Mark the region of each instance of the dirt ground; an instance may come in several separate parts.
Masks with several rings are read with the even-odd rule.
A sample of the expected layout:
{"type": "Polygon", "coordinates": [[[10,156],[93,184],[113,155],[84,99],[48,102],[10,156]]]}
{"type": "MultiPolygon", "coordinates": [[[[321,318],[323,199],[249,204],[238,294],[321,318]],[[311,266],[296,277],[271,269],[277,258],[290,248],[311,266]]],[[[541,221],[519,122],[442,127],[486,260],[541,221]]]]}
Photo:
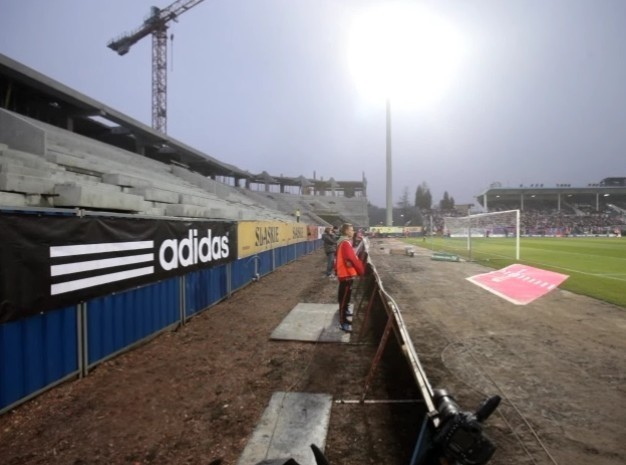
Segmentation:
{"type": "Polygon", "coordinates": [[[434,387],[446,387],[464,408],[472,409],[488,396],[498,393],[503,399],[498,411],[486,422],[487,433],[498,445],[492,464],[573,464],[616,465],[626,463],[626,390],[624,384],[626,369],[626,309],[557,289],[525,306],[517,306],[472,284],[465,278],[490,271],[476,263],[431,261],[432,251],[417,248],[415,257],[387,254],[390,250],[407,245],[393,240],[373,242],[371,254],[387,290],[397,302],[418,354],[434,387]]]}
{"type": "MultiPolygon", "coordinates": [[[[320,250],[274,272],[199,315],[174,332],[165,332],[146,344],[97,367],[88,377],[64,384],[0,417],[0,462],[4,464],[235,464],[274,391],[321,392],[331,394],[335,400],[359,400],[379,341],[371,331],[359,338],[363,313],[357,315],[351,344],[270,341],[268,336],[298,302],[334,303],[337,283],[322,276],[326,258],[320,250]]],[[[427,250],[412,257],[388,254],[388,250],[399,246],[394,240],[372,241],[370,252],[386,287],[399,305],[421,361],[433,387],[447,387],[464,409],[474,409],[487,395],[500,394],[504,401],[487,423],[487,433],[499,447],[491,464],[585,464],[616,465],[626,463],[623,441],[626,436],[626,403],[624,384],[626,343],[624,309],[557,290],[524,307],[515,306],[471,284],[464,278],[487,270],[472,263],[433,262],[427,250]]],[[[408,465],[417,434],[417,408],[410,404],[380,402],[371,404],[335,403],[332,409],[326,449],[331,465],[408,465]]],[[[396,375],[391,345],[373,379],[366,398],[381,401],[411,399],[409,380],[396,375]]]]}

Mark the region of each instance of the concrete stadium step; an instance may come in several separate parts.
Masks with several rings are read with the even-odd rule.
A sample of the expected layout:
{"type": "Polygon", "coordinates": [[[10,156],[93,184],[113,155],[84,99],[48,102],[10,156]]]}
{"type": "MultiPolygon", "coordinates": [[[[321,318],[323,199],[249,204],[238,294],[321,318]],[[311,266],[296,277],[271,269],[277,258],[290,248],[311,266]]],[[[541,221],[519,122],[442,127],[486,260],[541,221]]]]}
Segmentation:
{"type": "Polygon", "coordinates": [[[0,191],[4,191],[28,194],[53,194],[56,181],[37,176],[20,175],[3,171],[4,172],[0,172],[0,191]]]}
{"type": "Polygon", "coordinates": [[[21,194],[8,192],[4,192],[0,191],[0,206],[7,206],[16,207],[25,206],[29,206],[26,194],[21,194]]]}
{"type": "Polygon", "coordinates": [[[196,205],[178,204],[173,204],[165,207],[165,214],[168,216],[179,217],[202,218],[210,218],[217,219],[225,218],[223,210],[218,208],[209,208],[196,205]]]}
{"type": "Polygon", "coordinates": [[[53,126],[47,125],[36,120],[34,124],[39,126],[45,131],[46,135],[47,148],[75,155],[81,154],[85,156],[91,155],[105,158],[109,160],[125,163],[130,159],[138,158],[137,162],[146,166],[150,166],[158,162],[125,150],[72,132],[53,126]]]}
{"type": "Polygon", "coordinates": [[[180,194],[174,192],[161,189],[153,187],[138,187],[129,189],[128,192],[130,194],[142,196],[145,200],[150,201],[163,203],[168,204],[175,204],[179,203],[180,199],[180,194]]]}
{"type": "Polygon", "coordinates": [[[99,181],[99,178],[66,170],[64,167],[48,162],[39,157],[42,163],[31,163],[32,160],[24,158],[10,158],[2,157],[0,160],[0,171],[11,174],[38,177],[59,183],[76,182],[90,182],[99,181]]]}
{"type": "Polygon", "coordinates": [[[20,160],[2,158],[0,161],[0,172],[4,172],[19,175],[24,175],[44,178],[54,176],[60,179],[65,175],[65,170],[55,165],[54,167],[47,170],[40,167],[25,166],[20,160]]]}
{"type": "Polygon", "coordinates": [[[218,189],[217,182],[211,179],[196,173],[175,165],[170,165],[170,169],[172,174],[177,177],[195,186],[200,188],[204,191],[216,194],[218,193],[218,189]]]}
{"type": "Polygon", "coordinates": [[[97,185],[61,184],[57,184],[54,188],[54,193],[58,195],[54,200],[55,206],[62,207],[76,207],[85,208],[108,209],[120,211],[138,212],[142,210],[144,199],[140,196],[123,193],[109,189],[108,187],[112,187],[105,184],[97,185]]]}
{"type": "MultiPolygon", "coordinates": [[[[119,168],[112,172],[102,175],[102,181],[114,185],[125,187],[129,186],[133,188],[148,188],[157,189],[151,193],[157,196],[151,200],[161,201],[168,203],[178,203],[178,200],[173,201],[170,197],[159,200],[157,190],[167,196],[166,192],[174,193],[177,195],[192,195],[214,199],[218,198],[213,194],[209,193],[170,174],[159,176],[147,176],[143,173],[139,175],[119,173],[119,168]]],[[[184,203],[194,203],[192,202],[181,202],[184,203]]]]}
{"type": "Polygon", "coordinates": [[[106,173],[102,175],[102,181],[105,183],[118,186],[138,188],[144,188],[153,186],[152,182],[147,179],[126,174],[118,173],[114,172],[112,173],[106,173]]]}
{"type": "Polygon", "coordinates": [[[144,200],[142,203],[142,205],[140,213],[145,215],[154,216],[166,216],[165,210],[167,204],[163,204],[161,203],[144,200]]]}
{"type": "Polygon", "coordinates": [[[59,182],[70,182],[78,180],[85,181],[91,181],[100,180],[100,176],[94,176],[67,170],[66,168],[53,162],[48,161],[42,156],[8,148],[0,150],[0,163],[7,167],[6,171],[31,176],[56,179],[59,182]]]}
{"type": "MultiPolygon", "coordinates": [[[[258,206],[258,204],[251,199],[240,195],[238,194],[234,195],[236,194],[229,193],[229,195],[225,198],[230,202],[243,204],[242,205],[253,207],[258,206]]],[[[268,207],[264,207],[262,208],[266,208],[268,207]]]]}
{"type": "Polygon", "coordinates": [[[276,201],[256,192],[247,190],[242,188],[235,188],[239,193],[245,197],[250,199],[255,205],[270,209],[278,212],[276,201]]]}
{"type": "Polygon", "coordinates": [[[201,198],[216,199],[214,195],[203,190],[178,178],[167,171],[159,173],[150,172],[150,178],[129,174],[119,173],[120,169],[136,171],[131,165],[117,166],[113,163],[105,162],[92,155],[78,152],[72,154],[57,152],[53,150],[48,152],[46,158],[51,162],[57,163],[71,169],[77,169],[95,174],[100,174],[103,182],[117,186],[129,186],[135,188],[145,188],[145,190],[132,190],[128,193],[141,195],[151,200],[167,203],[178,203],[180,199],[175,199],[172,193],[179,195],[187,195],[191,197],[182,200],[182,203],[205,205],[197,200],[188,201],[196,197],[201,198]],[[156,182],[160,188],[153,187],[151,191],[147,188],[154,186],[156,178],[160,178],[156,182]]]}
{"type": "Polygon", "coordinates": [[[34,194],[27,194],[4,192],[0,191],[0,206],[15,208],[24,207],[51,208],[54,208],[53,196],[34,194]]]}
{"type": "Polygon", "coordinates": [[[219,198],[229,202],[240,202],[250,204],[254,202],[246,196],[241,194],[235,187],[224,184],[202,175],[175,165],[171,165],[171,170],[172,174],[201,189],[206,192],[211,193],[219,198]]]}
{"type": "Polygon", "coordinates": [[[70,170],[80,170],[80,172],[85,172],[94,175],[99,175],[101,176],[111,170],[105,164],[85,159],[80,157],[52,151],[48,151],[45,155],[45,159],[50,162],[63,166],[70,170]]]}
{"type": "Polygon", "coordinates": [[[46,160],[42,156],[6,147],[0,150],[0,156],[6,160],[10,160],[23,165],[23,166],[35,169],[47,170],[54,169],[64,169],[57,165],[46,160]]]}
{"type": "Polygon", "coordinates": [[[225,204],[225,202],[218,198],[208,193],[204,195],[181,193],[179,196],[179,203],[184,204],[194,205],[201,206],[209,206],[212,204],[225,204]]]}
{"type": "Polygon", "coordinates": [[[162,176],[170,173],[167,165],[151,159],[104,144],[102,144],[97,141],[92,141],[94,145],[89,151],[79,150],[69,147],[54,145],[48,146],[48,152],[53,153],[59,153],[96,162],[105,163],[111,166],[111,171],[119,171],[120,167],[126,171],[128,170],[139,173],[149,172],[155,176],[162,176]]]}
{"type": "Polygon", "coordinates": [[[129,176],[133,176],[140,179],[146,177],[145,173],[148,172],[151,179],[159,179],[168,174],[164,168],[160,171],[154,167],[149,167],[141,166],[136,162],[142,158],[137,155],[135,161],[131,157],[127,157],[120,159],[110,158],[109,155],[110,150],[105,150],[101,153],[95,154],[74,150],[69,150],[62,148],[57,147],[48,149],[45,156],[47,160],[72,169],[77,169],[95,172],[101,175],[108,174],[117,174],[129,176]]]}

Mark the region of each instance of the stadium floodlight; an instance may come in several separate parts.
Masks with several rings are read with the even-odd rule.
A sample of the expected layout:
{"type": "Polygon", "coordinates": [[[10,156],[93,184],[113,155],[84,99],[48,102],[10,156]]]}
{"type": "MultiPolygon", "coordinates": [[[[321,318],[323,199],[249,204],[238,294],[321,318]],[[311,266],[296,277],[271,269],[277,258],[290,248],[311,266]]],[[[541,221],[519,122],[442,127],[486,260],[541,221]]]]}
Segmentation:
{"type": "Polygon", "coordinates": [[[514,250],[514,256],[515,260],[520,260],[520,210],[503,211],[477,214],[461,217],[444,217],[444,235],[452,239],[463,239],[466,244],[469,260],[476,252],[481,253],[481,245],[489,245],[489,254],[495,258],[512,258],[509,250],[514,250]],[[502,241],[498,252],[494,252],[493,241],[502,241]]]}
{"type": "Polygon", "coordinates": [[[386,111],[386,226],[392,226],[393,200],[392,195],[391,124],[391,101],[395,108],[411,108],[436,103],[443,95],[450,82],[459,75],[458,68],[465,54],[466,41],[449,22],[424,6],[407,2],[384,2],[379,5],[367,8],[356,16],[350,29],[348,48],[348,57],[350,70],[360,94],[367,100],[379,105],[384,99],[386,111]]]}

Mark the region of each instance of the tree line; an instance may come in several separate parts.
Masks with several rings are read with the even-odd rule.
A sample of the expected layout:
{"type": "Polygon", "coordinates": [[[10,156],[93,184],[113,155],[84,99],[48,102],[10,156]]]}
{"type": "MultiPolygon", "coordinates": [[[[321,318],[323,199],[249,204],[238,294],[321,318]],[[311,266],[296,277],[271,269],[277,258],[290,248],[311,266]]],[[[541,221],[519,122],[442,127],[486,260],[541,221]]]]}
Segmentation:
{"type": "MultiPolygon", "coordinates": [[[[430,210],[437,209],[445,211],[455,209],[455,200],[446,190],[437,206],[433,205],[433,201],[431,192],[426,182],[422,182],[416,189],[413,199],[410,196],[408,187],[405,187],[399,200],[393,209],[393,224],[397,226],[422,226],[423,222],[422,213],[430,210]]],[[[385,224],[386,218],[386,209],[369,204],[369,216],[371,225],[385,224]]]]}

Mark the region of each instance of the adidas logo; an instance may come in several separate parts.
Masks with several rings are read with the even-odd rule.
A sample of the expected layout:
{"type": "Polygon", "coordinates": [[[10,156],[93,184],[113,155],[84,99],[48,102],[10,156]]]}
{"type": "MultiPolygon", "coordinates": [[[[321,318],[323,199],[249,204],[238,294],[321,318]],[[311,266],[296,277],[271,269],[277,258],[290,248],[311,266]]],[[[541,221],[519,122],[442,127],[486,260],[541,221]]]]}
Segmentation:
{"type": "MultiPolygon", "coordinates": [[[[92,287],[126,280],[155,273],[155,241],[131,241],[129,242],[120,242],[50,247],[50,274],[52,281],[50,288],[50,295],[57,295],[92,287]]],[[[230,257],[229,236],[213,236],[212,230],[208,229],[205,236],[200,237],[197,229],[192,229],[184,239],[165,239],[158,248],[158,264],[161,270],[168,271],[230,257]]]]}

